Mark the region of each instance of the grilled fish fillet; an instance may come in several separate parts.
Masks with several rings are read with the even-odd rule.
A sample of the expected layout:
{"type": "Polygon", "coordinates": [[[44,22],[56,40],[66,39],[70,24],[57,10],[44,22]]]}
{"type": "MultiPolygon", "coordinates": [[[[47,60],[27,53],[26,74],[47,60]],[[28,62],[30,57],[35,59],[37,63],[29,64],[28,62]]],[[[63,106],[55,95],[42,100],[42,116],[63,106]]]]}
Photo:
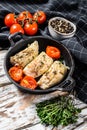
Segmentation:
{"type": "Polygon", "coordinates": [[[23,68],[37,56],[39,51],[38,41],[34,41],[30,46],[19,52],[13,56],[10,57],[10,61],[13,65],[17,65],[16,64],[22,67],[23,68]]]}
{"type": "Polygon", "coordinates": [[[49,69],[53,62],[53,59],[46,54],[45,52],[41,52],[34,60],[25,67],[23,71],[25,75],[31,76],[35,78],[40,76],[49,69]]]}
{"type": "Polygon", "coordinates": [[[60,82],[65,76],[67,72],[67,67],[59,61],[54,61],[54,62],[47,72],[44,74],[43,75],[39,80],[37,84],[38,84],[40,88],[45,89],[49,88],[54,85],[60,82]]]}

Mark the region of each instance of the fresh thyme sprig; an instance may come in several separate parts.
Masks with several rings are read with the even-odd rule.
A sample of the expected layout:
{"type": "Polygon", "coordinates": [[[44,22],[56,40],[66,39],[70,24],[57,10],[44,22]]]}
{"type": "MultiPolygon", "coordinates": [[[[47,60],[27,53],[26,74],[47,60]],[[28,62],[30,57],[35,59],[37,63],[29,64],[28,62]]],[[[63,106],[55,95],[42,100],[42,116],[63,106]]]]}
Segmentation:
{"type": "Polygon", "coordinates": [[[68,97],[62,96],[63,97],[59,97],[49,100],[36,104],[36,108],[37,114],[41,120],[41,123],[46,123],[44,124],[56,126],[60,125],[60,124],[65,126],[72,123],[76,122],[78,117],[78,113],[82,111],[81,110],[75,107],[71,98],[72,97],[68,97]]]}

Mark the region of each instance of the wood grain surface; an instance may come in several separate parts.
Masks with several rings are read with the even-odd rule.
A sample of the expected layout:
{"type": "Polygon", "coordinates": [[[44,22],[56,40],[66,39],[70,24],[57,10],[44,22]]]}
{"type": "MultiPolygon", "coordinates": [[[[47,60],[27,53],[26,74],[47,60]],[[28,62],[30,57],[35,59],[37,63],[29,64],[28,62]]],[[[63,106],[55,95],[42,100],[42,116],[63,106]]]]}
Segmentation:
{"type": "Polygon", "coordinates": [[[87,130],[87,104],[85,104],[77,99],[76,98],[76,97],[74,98],[76,107],[78,107],[82,109],[81,114],[80,112],[78,120],[76,123],[68,125],[67,127],[57,126],[59,127],[46,126],[40,123],[40,119],[38,117],[35,108],[36,110],[36,108],[35,104],[41,101],[43,101],[51,98],[54,97],[58,96],[60,94],[67,94],[62,92],[61,93],[57,91],[52,93],[43,95],[39,95],[27,94],[19,91],[14,84],[13,85],[7,77],[4,70],[4,58],[6,54],[7,51],[0,51],[0,130],[87,130]]]}

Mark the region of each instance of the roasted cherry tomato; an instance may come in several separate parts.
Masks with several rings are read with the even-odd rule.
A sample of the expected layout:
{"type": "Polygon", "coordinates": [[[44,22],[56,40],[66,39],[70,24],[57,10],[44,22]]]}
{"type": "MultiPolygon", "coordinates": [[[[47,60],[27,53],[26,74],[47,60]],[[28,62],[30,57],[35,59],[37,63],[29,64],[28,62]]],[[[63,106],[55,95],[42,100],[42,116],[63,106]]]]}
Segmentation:
{"type": "Polygon", "coordinates": [[[9,74],[12,79],[18,82],[19,81],[22,79],[23,75],[23,71],[20,67],[16,66],[14,66],[9,69],[9,74]]]}
{"type": "Polygon", "coordinates": [[[36,11],[38,12],[34,13],[33,17],[33,21],[34,20],[38,22],[38,24],[43,24],[46,20],[46,14],[42,11],[36,11]]]}
{"type": "Polygon", "coordinates": [[[35,89],[37,87],[37,83],[35,79],[33,77],[29,76],[25,76],[21,81],[20,84],[21,86],[31,89],[35,89]]]}
{"type": "Polygon", "coordinates": [[[46,51],[47,55],[55,59],[61,58],[60,57],[61,53],[59,49],[55,47],[51,46],[47,46],[46,51]]]}
{"type": "Polygon", "coordinates": [[[17,23],[15,16],[15,14],[11,13],[10,13],[6,15],[4,21],[5,25],[8,27],[9,27],[15,23],[17,23]]]}
{"type": "Polygon", "coordinates": [[[13,24],[10,28],[10,33],[12,34],[18,32],[22,32],[20,33],[24,34],[24,31],[20,24],[13,24]]]}
{"type": "Polygon", "coordinates": [[[35,22],[28,23],[28,21],[24,26],[24,30],[27,35],[35,35],[37,33],[38,29],[38,24],[35,22]]]}

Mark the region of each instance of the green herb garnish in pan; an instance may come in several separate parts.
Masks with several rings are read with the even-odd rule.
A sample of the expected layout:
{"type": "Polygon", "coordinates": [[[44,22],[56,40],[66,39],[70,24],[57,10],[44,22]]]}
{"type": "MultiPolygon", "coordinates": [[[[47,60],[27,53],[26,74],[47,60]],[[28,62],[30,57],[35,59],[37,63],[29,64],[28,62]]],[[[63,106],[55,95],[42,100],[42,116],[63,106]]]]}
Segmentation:
{"type": "Polygon", "coordinates": [[[37,105],[36,103],[36,108],[37,114],[41,120],[41,123],[45,123],[47,125],[51,125],[56,126],[60,125],[67,126],[69,124],[74,123],[76,122],[78,117],[78,113],[82,112],[81,111],[81,110],[75,107],[71,98],[72,97],[68,97],[63,96],[59,97],[53,99],[38,103],[37,105]]]}

